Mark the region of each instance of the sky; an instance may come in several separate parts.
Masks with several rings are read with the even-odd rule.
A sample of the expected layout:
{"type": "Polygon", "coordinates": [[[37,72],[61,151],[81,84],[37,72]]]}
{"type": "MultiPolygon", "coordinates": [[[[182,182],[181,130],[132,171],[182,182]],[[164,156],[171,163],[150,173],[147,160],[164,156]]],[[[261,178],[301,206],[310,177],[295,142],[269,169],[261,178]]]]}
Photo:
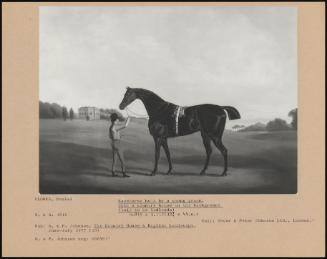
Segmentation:
{"type": "MultiPolygon", "coordinates": [[[[297,106],[297,9],[293,7],[246,7],[192,6],[156,7],[152,6],[120,7],[40,7],[40,77],[39,100],[49,102],[54,102],[76,110],[82,106],[95,106],[101,108],[117,108],[123,97],[127,86],[151,90],[167,101],[183,106],[187,106],[208,103],[236,107],[241,113],[241,120],[234,121],[229,125],[242,124],[246,125],[256,122],[265,122],[278,117],[289,121],[288,112],[297,106]]],[[[137,114],[146,114],[143,104],[138,100],[128,107],[137,114]]]]}

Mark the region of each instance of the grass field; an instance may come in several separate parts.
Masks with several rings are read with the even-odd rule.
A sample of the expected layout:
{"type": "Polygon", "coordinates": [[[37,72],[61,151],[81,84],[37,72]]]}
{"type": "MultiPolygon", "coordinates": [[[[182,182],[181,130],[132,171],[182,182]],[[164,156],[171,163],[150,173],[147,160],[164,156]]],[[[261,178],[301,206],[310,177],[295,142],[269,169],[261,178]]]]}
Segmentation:
{"type": "MultiPolygon", "coordinates": [[[[154,161],[154,144],[144,120],[133,119],[128,128],[124,130],[123,137],[127,173],[132,177],[127,178],[111,176],[111,149],[108,134],[109,123],[103,120],[95,121],[74,120],[70,121],[40,119],[40,193],[45,194],[112,194],[116,193],[135,194],[247,194],[297,193],[297,137],[295,131],[284,131],[271,133],[261,132],[241,133],[225,131],[223,141],[229,152],[229,169],[227,177],[218,177],[222,171],[223,161],[222,157],[212,144],[214,150],[206,176],[199,175],[205,161],[205,152],[200,133],[168,140],[174,168],[173,175],[165,175],[169,165],[162,149],[158,174],[152,177],[150,176],[154,161]]],[[[121,175],[119,169],[121,164],[117,163],[117,172],[121,175]]]]}

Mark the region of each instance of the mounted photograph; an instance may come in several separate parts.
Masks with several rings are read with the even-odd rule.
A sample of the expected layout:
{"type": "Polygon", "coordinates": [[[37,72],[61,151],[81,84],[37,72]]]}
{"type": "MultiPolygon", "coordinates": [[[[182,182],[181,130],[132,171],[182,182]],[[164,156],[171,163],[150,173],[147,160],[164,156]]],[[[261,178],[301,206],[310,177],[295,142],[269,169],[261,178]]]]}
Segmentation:
{"type": "Polygon", "coordinates": [[[297,7],[270,6],[96,6],[71,7],[43,6],[39,9],[39,194],[296,194],[298,190],[297,155],[298,78],[297,35],[297,7]]]}

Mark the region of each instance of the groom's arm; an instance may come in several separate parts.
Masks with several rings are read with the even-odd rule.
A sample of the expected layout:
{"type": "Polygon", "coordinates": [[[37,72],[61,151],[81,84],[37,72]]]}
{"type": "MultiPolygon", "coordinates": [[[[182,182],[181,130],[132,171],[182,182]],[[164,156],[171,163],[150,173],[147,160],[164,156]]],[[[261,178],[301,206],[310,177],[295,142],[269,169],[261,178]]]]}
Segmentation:
{"type": "Polygon", "coordinates": [[[126,121],[125,125],[122,126],[116,129],[117,130],[121,130],[127,127],[130,121],[130,117],[128,117],[126,121]]]}

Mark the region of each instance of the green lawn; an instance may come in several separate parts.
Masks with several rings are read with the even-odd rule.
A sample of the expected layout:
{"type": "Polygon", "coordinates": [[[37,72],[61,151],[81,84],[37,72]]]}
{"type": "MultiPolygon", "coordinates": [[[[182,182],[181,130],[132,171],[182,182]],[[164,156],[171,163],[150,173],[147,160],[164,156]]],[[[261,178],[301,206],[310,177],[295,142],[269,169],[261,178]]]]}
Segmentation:
{"type": "Polygon", "coordinates": [[[68,121],[46,119],[40,121],[40,192],[44,194],[58,193],[63,194],[81,194],[85,193],[104,194],[122,193],[131,194],[137,193],[178,194],[230,194],[245,193],[249,194],[278,193],[297,193],[297,141],[296,132],[288,131],[269,133],[237,133],[225,131],[223,141],[229,152],[229,169],[227,177],[218,177],[222,171],[223,159],[219,152],[215,148],[211,159],[206,176],[199,175],[204,163],[205,152],[199,132],[188,136],[169,139],[169,144],[174,168],[173,175],[165,175],[168,165],[162,149],[158,175],[152,177],[150,176],[154,161],[154,143],[146,125],[146,121],[133,119],[123,134],[123,140],[125,148],[126,168],[131,178],[111,177],[111,149],[108,134],[109,123],[103,120],[93,121],[76,120],[68,121]]]}

